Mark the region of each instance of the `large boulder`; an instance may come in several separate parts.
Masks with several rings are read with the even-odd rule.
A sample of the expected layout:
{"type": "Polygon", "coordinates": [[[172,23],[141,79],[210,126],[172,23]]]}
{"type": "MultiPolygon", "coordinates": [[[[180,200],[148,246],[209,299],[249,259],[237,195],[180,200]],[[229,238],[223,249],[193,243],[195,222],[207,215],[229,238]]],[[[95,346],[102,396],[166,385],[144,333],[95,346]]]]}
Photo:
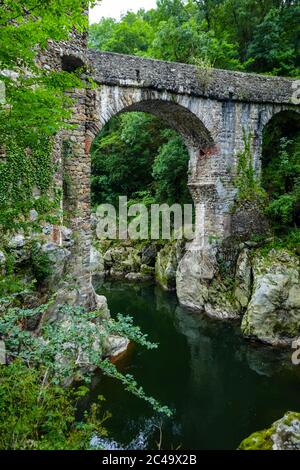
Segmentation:
{"type": "Polygon", "coordinates": [[[184,251],[184,247],[185,243],[181,240],[175,242],[175,241],[168,244],[163,248],[159,252],[156,259],[155,269],[155,273],[156,281],[166,290],[176,290],[176,274],[179,263],[183,255],[184,251]]]}
{"type": "Polygon", "coordinates": [[[300,413],[287,412],[284,417],[277,421],[268,429],[254,433],[244,440],[239,446],[239,450],[300,450],[300,413]]]}
{"type": "Polygon", "coordinates": [[[98,249],[93,246],[91,247],[90,260],[90,265],[91,273],[94,275],[104,275],[105,271],[105,267],[103,255],[98,249]]]}
{"type": "Polygon", "coordinates": [[[223,282],[219,274],[218,248],[214,243],[204,248],[202,247],[192,246],[186,253],[179,265],[176,277],[177,293],[180,304],[186,307],[203,312],[212,317],[220,319],[234,319],[240,317],[240,310],[235,301],[231,292],[232,288],[223,282]]]}
{"type": "Polygon", "coordinates": [[[178,267],[176,279],[177,289],[177,293],[180,303],[184,306],[197,310],[203,310],[208,298],[208,290],[209,284],[213,279],[218,270],[218,265],[216,257],[217,252],[214,246],[209,246],[205,250],[193,244],[182,259],[178,267]]]}
{"type": "Polygon", "coordinates": [[[266,257],[257,251],[253,257],[252,266],[254,279],[252,296],[242,322],[242,331],[247,336],[254,337],[264,342],[277,346],[286,346],[291,344],[300,334],[300,295],[299,258],[295,255],[291,254],[286,250],[271,250],[266,257]]]}

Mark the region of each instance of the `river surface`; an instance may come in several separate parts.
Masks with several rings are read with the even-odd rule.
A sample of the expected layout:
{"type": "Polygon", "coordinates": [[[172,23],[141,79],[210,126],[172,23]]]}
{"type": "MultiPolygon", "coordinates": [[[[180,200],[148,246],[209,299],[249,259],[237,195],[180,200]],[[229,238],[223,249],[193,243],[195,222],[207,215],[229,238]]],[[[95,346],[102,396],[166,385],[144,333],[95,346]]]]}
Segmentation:
{"type": "Polygon", "coordinates": [[[113,414],[107,425],[110,437],[100,443],[109,449],[155,449],[159,447],[166,450],[179,448],[185,450],[236,449],[243,438],[253,432],[267,427],[289,410],[300,411],[300,367],[293,366],[287,353],[250,343],[241,336],[238,324],[212,320],[203,315],[191,313],[179,306],[175,294],[166,292],[151,284],[127,284],[123,282],[106,282],[96,290],[107,297],[112,316],[118,313],[130,314],[143,332],[148,334],[150,340],[160,344],[157,350],[148,351],[138,346],[131,347],[128,353],[118,363],[119,370],[134,376],[145,391],[173,410],[173,417],[160,419],[146,403],[126,392],[120,384],[99,374],[93,381],[89,398],[89,404],[100,394],[106,397],[105,408],[113,414]]]}

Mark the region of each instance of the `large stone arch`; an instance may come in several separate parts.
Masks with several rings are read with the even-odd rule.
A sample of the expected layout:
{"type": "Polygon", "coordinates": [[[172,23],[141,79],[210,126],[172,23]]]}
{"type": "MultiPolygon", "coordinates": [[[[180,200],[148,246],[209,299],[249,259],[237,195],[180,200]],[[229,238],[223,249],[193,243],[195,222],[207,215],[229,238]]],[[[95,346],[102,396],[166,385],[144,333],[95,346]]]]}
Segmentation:
{"type": "MultiPolygon", "coordinates": [[[[217,133],[215,128],[216,124],[209,111],[209,103],[205,100],[195,106],[195,101],[186,95],[178,95],[164,91],[162,92],[150,89],[102,85],[95,93],[93,105],[93,113],[89,120],[90,140],[90,144],[102,128],[112,117],[121,113],[136,111],[150,113],[164,120],[168,125],[176,130],[183,138],[190,155],[190,163],[191,183],[196,177],[198,160],[200,156],[210,155],[209,160],[213,160],[213,155],[216,155],[215,140],[217,133]]],[[[200,172],[204,175],[205,170],[203,167],[200,172]]],[[[206,173],[210,174],[211,169],[207,168],[206,173]]]]}
{"type": "Polygon", "coordinates": [[[196,223],[199,236],[204,241],[218,232],[222,232],[225,226],[222,211],[218,206],[221,200],[227,199],[226,191],[219,179],[222,174],[220,145],[217,144],[220,132],[218,118],[222,115],[216,111],[216,107],[210,100],[200,99],[194,100],[190,96],[162,91],[132,87],[107,86],[103,84],[94,96],[93,113],[89,122],[89,140],[88,149],[98,133],[112,117],[121,113],[134,111],[150,113],[162,119],[182,136],[190,155],[188,184],[193,198],[198,208],[196,223]]]}

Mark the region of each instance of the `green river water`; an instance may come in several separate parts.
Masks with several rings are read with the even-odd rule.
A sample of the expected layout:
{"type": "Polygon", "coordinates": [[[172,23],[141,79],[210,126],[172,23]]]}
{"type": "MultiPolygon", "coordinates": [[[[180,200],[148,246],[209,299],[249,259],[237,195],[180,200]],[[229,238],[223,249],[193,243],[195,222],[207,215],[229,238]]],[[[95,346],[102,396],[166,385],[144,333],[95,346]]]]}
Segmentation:
{"type": "Polygon", "coordinates": [[[134,375],[145,391],[173,410],[173,418],[162,418],[156,415],[146,403],[124,391],[123,387],[114,380],[98,375],[93,382],[86,406],[100,394],[106,397],[105,406],[113,415],[107,425],[110,435],[108,439],[101,440],[100,445],[108,449],[157,449],[157,441],[162,440],[161,448],[166,450],[179,448],[184,450],[207,449],[236,449],[241,441],[251,433],[266,427],[289,410],[300,411],[300,368],[292,365],[289,353],[250,343],[241,336],[238,324],[213,320],[201,314],[192,313],[180,307],[175,294],[166,292],[151,284],[127,284],[123,282],[106,282],[96,287],[98,292],[106,296],[112,314],[121,313],[133,316],[136,324],[148,335],[150,340],[159,343],[159,349],[150,351],[134,346],[117,364],[122,372],[134,375]]]}

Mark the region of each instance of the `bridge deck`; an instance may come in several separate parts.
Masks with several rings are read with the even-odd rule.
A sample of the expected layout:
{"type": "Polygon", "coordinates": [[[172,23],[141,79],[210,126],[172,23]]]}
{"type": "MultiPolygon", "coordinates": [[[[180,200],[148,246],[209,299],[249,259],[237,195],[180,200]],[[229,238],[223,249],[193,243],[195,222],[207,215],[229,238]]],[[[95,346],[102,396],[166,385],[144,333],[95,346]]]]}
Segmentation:
{"type": "Polygon", "coordinates": [[[101,52],[89,49],[85,51],[84,55],[91,69],[91,74],[94,80],[98,83],[110,85],[131,86],[160,90],[165,90],[170,92],[221,100],[230,100],[252,102],[282,104],[293,104],[292,97],[295,92],[297,81],[287,78],[261,75],[215,69],[198,68],[192,65],[171,62],[167,62],[113,53],[101,52]]]}

